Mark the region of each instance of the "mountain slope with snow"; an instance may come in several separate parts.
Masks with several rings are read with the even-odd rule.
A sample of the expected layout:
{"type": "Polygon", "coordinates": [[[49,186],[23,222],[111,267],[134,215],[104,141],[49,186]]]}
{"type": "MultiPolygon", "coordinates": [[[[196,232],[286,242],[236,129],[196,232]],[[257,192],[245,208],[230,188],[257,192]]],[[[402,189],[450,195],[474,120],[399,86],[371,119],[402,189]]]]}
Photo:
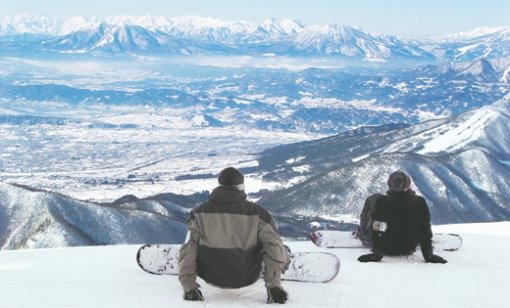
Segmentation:
{"type": "Polygon", "coordinates": [[[0,183],[0,249],[43,248],[89,245],[127,244],[151,242],[177,243],[183,241],[186,231],[186,227],[183,222],[188,211],[168,202],[159,202],[155,200],[120,202],[109,204],[99,204],[80,201],[54,193],[30,190],[26,188],[0,183]]]}
{"type": "MultiPolygon", "coordinates": [[[[510,276],[504,274],[510,272],[510,226],[508,222],[499,223],[466,225],[432,226],[434,231],[459,232],[464,240],[463,247],[458,252],[435,252],[448,260],[447,264],[425,264],[419,252],[410,257],[386,257],[379,263],[364,264],[355,260],[359,255],[367,253],[367,249],[319,249],[309,242],[287,242],[293,251],[326,251],[336,254],[341,260],[340,274],[332,281],[325,284],[310,284],[295,282],[282,282],[289,295],[288,305],[292,307],[374,307],[391,308],[410,307],[422,308],[506,307],[510,303],[505,295],[510,281],[510,276]]],[[[3,307],[39,307],[43,308],[68,307],[86,308],[157,307],[259,307],[266,304],[266,292],[262,280],[246,288],[230,290],[215,288],[198,279],[205,299],[203,303],[187,302],[182,299],[182,292],[177,277],[150,275],[139,269],[135,261],[137,246],[104,246],[56,249],[0,251],[0,282],[3,291],[0,303],[3,307]]]]}
{"type": "Polygon", "coordinates": [[[392,172],[399,169],[406,171],[414,181],[413,188],[426,199],[430,208],[433,222],[444,223],[509,220],[510,208],[508,204],[510,187],[509,141],[510,97],[505,98],[489,106],[470,111],[454,117],[424,123],[401,129],[390,127],[387,131],[375,129],[367,132],[354,132],[316,141],[284,146],[267,151],[260,157],[260,165],[269,173],[265,176],[289,180],[298,175],[308,179],[288,189],[264,196],[263,201],[276,212],[291,215],[312,215],[319,212],[325,217],[346,217],[360,212],[364,201],[369,195],[386,191],[386,178],[392,172]]]}
{"type": "Polygon", "coordinates": [[[510,56],[510,27],[498,27],[496,28],[479,28],[469,32],[463,32],[447,36],[440,39],[432,46],[431,52],[447,59],[455,61],[470,61],[483,58],[498,58],[510,56]]]}

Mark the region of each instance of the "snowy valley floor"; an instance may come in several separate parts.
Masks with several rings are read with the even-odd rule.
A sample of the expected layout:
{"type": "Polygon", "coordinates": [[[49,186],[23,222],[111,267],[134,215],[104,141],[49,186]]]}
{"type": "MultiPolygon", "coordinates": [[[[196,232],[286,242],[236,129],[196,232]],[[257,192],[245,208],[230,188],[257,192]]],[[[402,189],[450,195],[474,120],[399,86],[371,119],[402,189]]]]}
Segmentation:
{"type": "MultiPolygon", "coordinates": [[[[450,261],[446,265],[424,264],[420,252],[409,258],[395,257],[385,257],[381,263],[362,264],[356,261],[356,257],[368,251],[361,249],[319,249],[309,242],[289,242],[293,251],[315,251],[326,250],[338,255],[342,263],[340,273],[332,282],[325,284],[310,284],[286,281],[284,285],[290,296],[288,307],[485,307],[510,307],[510,298],[507,293],[510,286],[510,222],[497,223],[438,226],[433,227],[434,232],[443,231],[460,233],[464,240],[463,248],[456,252],[436,252],[450,261]]],[[[185,302],[182,298],[182,293],[177,277],[150,275],[139,269],[134,258],[138,246],[130,246],[83,247],[75,248],[10,251],[0,251],[0,307],[110,307],[142,307],[146,308],[171,307],[267,307],[265,291],[262,280],[252,286],[236,290],[224,290],[215,288],[201,282],[206,301],[201,303],[185,302]]]]}

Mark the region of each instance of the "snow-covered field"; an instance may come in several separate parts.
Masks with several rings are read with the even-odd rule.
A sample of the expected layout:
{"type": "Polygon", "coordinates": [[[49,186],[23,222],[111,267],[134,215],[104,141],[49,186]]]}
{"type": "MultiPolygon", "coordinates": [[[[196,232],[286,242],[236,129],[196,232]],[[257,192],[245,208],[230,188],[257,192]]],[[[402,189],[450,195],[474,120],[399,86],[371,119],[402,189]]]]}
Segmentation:
{"type": "MultiPolygon", "coordinates": [[[[509,307],[510,299],[506,293],[510,284],[510,222],[497,223],[433,226],[434,231],[458,232],[463,236],[464,244],[458,252],[436,252],[450,261],[444,265],[423,263],[420,252],[409,258],[397,257],[385,257],[381,263],[362,264],[356,261],[356,257],[368,251],[361,249],[331,249],[327,250],[338,255],[342,263],[340,273],[332,282],[325,284],[311,284],[292,282],[283,283],[290,296],[288,303],[290,307],[482,307],[509,307]]],[[[177,277],[148,275],[136,266],[135,255],[138,246],[105,246],[39,250],[0,251],[0,284],[1,288],[0,307],[152,307],[259,307],[265,305],[266,295],[262,280],[246,288],[234,290],[223,290],[201,283],[206,301],[202,303],[186,302],[182,299],[182,293],[177,277]]],[[[326,250],[315,247],[309,242],[289,242],[290,247],[295,251],[315,251],[326,250]]]]}
{"type": "MultiPolygon", "coordinates": [[[[202,126],[180,118],[181,111],[168,108],[161,109],[129,107],[103,108],[97,115],[90,108],[70,110],[68,116],[76,121],[61,125],[18,125],[0,124],[0,149],[0,181],[27,185],[31,187],[59,192],[81,200],[112,201],[130,193],[141,198],[166,192],[189,194],[208,190],[216,184],[216,175],[224,168],[232,164],[238,168],[258,166],[256,154],[268,148],[285,143],[299,142],[311,138],[307,134],[258,130],[248,130],[240,126],[219,128],[202,126]],[[123,125],[132,125],[132,128],[122,128],[123,125]],[[190,179],[181,179],[184,175],[190,179]]],[[[271,189],[280,183],[262,183],[261,176],[248,176],[247,187],[250,193],[263,189],[271,189]]],[[[59,116],[66,112],[60,111],[59,116]]]]}

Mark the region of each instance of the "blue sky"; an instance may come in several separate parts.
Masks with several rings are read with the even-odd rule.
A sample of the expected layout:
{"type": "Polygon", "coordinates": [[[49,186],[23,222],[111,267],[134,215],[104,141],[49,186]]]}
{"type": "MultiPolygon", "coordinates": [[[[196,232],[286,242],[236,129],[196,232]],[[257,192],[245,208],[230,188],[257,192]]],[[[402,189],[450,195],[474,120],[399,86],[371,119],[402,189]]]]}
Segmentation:
{"type": "Polygon", "coordinates": [[[510,26],[510,0],[425,0],[421,1],[405,0],[254,0],[134,0],[0,0],[0,15],[9,15],[42,13],[51,17],[65,18],[80,15],[102,17],[116,15],[141,15],[150,14],[171,17],[190,15],[219,18],[225,20],[244,20],[259,22],[270,17],[298,19],[307,24],[338,24],[360,27],[371,32],[410,36],[435,36],[471,30],[478,27],[510,26]]]}

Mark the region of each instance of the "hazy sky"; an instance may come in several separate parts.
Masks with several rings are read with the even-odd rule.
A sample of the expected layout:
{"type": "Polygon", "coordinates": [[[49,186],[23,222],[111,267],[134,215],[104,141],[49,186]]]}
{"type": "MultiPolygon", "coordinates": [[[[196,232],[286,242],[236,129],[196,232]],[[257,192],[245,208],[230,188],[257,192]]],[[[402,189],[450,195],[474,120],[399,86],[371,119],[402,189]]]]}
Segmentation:
{"type": "Polygon", "coordinates": [[[510,0],[348,0],[226,0],[56,0],[0,0],[0,15],[10,15],[42,13],[51,17],[65,18],[79,15],[101,17],[116,15],[142,15],[149,14],[170,17],[193,15],[229,20],[245,20],[259,23],[270,17],[297,19],[309,25],[320,24],[336,24],[356,26],[371,32],[411,36],[436,36],[471,30],[478,27],[510,26],[510,0]]]}

